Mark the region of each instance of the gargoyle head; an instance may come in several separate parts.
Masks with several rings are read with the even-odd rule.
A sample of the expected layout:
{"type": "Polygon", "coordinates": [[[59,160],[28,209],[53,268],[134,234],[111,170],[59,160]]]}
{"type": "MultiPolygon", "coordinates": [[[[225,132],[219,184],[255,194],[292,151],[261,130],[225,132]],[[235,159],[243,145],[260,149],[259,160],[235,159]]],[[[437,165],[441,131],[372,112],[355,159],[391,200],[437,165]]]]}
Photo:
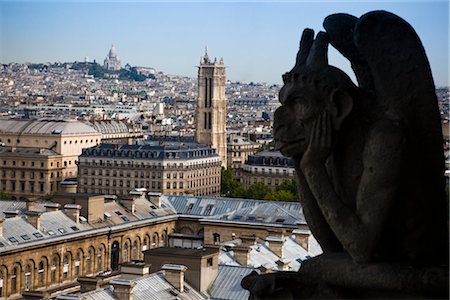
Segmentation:
{"type": "Polygon", "coordinates": [[[319,32],[314,40],[314,31],[310,29],[305,29],[300,44],[300,49],[297,55],[296,64],[291,71],[283,75],[284,85],[279,94],[279,100],[282,105],[275,111],[274,126],[274,136],[277,148],[286,156],[300,158],[306,150],[314,121],[324,110],[328,110],[334,132],[340,129],[342,123],[352,110],[355,91],[357,88],[346,74],[339,69],[329,65],[327,57],[328,37],[325,32],[319,32]]]}

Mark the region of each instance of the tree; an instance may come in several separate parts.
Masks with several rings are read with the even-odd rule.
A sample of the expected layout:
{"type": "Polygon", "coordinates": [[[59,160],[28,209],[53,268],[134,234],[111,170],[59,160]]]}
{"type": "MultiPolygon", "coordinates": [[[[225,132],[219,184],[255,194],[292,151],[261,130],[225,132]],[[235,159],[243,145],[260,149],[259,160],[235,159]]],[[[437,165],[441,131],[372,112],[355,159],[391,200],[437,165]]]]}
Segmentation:
{"type": "Polygon", "coordinates": [[[260,182],[257,182],[249,187],[246,192],[246,197],[250,199],[264,199],[264,198],[270,191],[269,187],[267,187],[264,183],[260,182]]]}
{"type": "Polygon", "coordinates": [[[264,200],[279,201],[284,201],[293,202],[298,200],[296,196],[291,193],[290,191],[284,190],[280,190],[278,191],[273,191],[268,193],[264,198],[264,200]]]}
{"type": "Polygon", "coordinates": [[[236,178],[235,174],[235,170],[231,168],[226,169],[222,168],[221,173],[221,195],[229,197],[244,197],[245,195],[245,190],[242,184],[236,178]]]}
{"type": "Polygon", "coordinates": [[[276,187],[275,191],[287,191],[289,192],[296,197],[298,196],[298,192],[297,183],[295,179],[285,179],[280,185],[276,187]]]}

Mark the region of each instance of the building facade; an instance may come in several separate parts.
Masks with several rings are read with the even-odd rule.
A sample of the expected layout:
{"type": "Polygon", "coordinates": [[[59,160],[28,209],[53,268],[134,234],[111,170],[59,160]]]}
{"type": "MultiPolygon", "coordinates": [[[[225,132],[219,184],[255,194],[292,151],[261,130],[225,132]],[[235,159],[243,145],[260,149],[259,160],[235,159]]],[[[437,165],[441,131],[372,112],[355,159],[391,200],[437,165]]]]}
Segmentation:
{"type": "MultiPolygon", "coordinates": [[[[298,235],[299,240],[309,238],[302,233],[297,235],[296,229],[307,229],[299,202],[271,202],[262,200],[183,196],[166,196],[154,193],[146,194],[135,191],[129,196],[116,201],[104,196],[104,201],[97,201],[99,196],[88,196],[73,194],[60,195],[47,202],[0,201],[0,299],[20,299],[24,293],[39,298],[48,298],[44,295],[67,291],[76,292],[80,287],[76,279],[85,276],[101,276],[105,272],[118,270],[120,265],[133,260],[143,260],[147,250],[167,246],[173,237],[198,236],[202,245],[216,247],[222,242],[235,240],[247,237],[265,239],[269,237],[298,235]]],[[[197,249],[188,249],[188,253],[198,252],[203,254],[195,258],[201,268],[207,270],[206,277],[209,281],[205,286],[200,279],[194,286],[203,292],[217,273],[216,267],[209,269],[211,254],[197,249]]],[[[170,253],[175,257],[164,262],[160,256],[158,263],[188,263],[180,260],[181,249],[172,248],[147,252],[152,257],[152,253],[170,253]]],[[[275,252],[281,248],[270,239],[271,250],[275,252]]],[[[217,266],[217,256],[212,259],[212,265],[217,266]]],[[[239,248],[234,248],[236,257],[239,248]]],[[[195,272],[195,268],[191,266],[191,271],[195,272]]]]}
{"type": "Polygon", "coordinates": [[[113,71],[117,71],[121,69],[121,62],[118,57],[116,53],[115,47],[116,46],[112,45],[110,50],[107,56],[104,61],[104,67],[106,70],[113,71]]]}
{"type": "Polygon", "coordinates": [[[293,163],[290,159],[285,157],[278,151],[265,151],[249,156],[242,169],[238,171],[238,175],[240,182],[242,182],[246,188],[253,184],[260,182],[266,185],[273,190],[285,180],[288,179],[295,179],[295,171],[293,163]]]}
{"type": "Polygon", "coordinates": [[[7,194],[13,195],[14,199],[26,198],[30,200],[47,196],[60,191],[60,184],[63,179],[63,173],[64,169],[63,162],[63,156],[52,150],[39,148],[13,147],[6,147],[0,147],[0,192],[7,194]]]}
{"type": "Polygon", "coordinates": [[[245,162],[249,156],[254,154],[261,146],[261,144],[251,141],[246,138],[239,136],[230,135],[227,139],[227,163],[228,167],[233,167],[231,168],[237,169],[242,168],[245,162]]]}
{"type": "Polygon", "coordinates": [[[194,143],[166,142],[162,145],[157,142],[150,142],[141,145],[111,144],[102,144],[88,149],[84,149],[79,161],[78,192],[91,193],[126,195],[135,188],[144,188],[148,191],[179,195],[191,194],[196,196],[207,195],[220,195],[221,171],[220,159],[214,150],[203,145],[194,143]]]}
{"type": "Polygon", "coordinates": [[[59,183],[68,178],[77,177],[77,162],[83,148],[91,147],[101,142],[102,135],[90,126],[74,120],[34,119],[0,119],[0,191],[11,195],[17,198],[24,197],[39,197],[51,194],[60,190],[59,183]]]}
{"type": "Polygon", "coordinates": [[[196,112],[196,127],[195,138],[198,143],[205,144],[215,149],[220,157],[222,166],[226,168],[227,164],[226,117],[227,109],[225,93],[226,80],[225,69],[223,59],[211,61],[206,51],[200,62],[198,69],[198,94],[196,112]]]}

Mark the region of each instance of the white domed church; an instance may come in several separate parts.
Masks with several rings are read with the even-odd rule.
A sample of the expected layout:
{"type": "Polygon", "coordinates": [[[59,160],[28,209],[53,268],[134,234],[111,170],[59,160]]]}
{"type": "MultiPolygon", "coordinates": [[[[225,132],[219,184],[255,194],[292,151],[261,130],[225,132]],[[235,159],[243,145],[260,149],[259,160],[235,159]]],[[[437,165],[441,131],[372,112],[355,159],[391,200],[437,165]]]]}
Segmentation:
{"type": "Polygon", "coordinates": [[[116,46],[112,45],[110,50],[105,60],[104,61],[104,69],[114,71],[122,69],[121,68],[121,63],[116,53],[115,47],[116,46]]]}

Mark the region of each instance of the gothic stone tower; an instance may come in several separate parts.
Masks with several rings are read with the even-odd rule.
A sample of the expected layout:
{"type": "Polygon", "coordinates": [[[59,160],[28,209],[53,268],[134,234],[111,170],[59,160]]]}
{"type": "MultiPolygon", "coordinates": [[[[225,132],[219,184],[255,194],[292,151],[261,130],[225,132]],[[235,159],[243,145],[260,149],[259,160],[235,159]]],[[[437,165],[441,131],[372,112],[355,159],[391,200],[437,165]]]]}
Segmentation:
{"type": "Polygon", "coordinates": [[[201,59],[198,73],[198,95],[196,113],[196,129],[195,138],[197,142],[208,145],[215,149],[222,161],[222,166],[226,168],[227,149],[226,140],[226,109],[225,87],[226,83],[225,68],[222,58],[217,64],[217,60],[210,61],[206,49],[205,54],[201,59]]]}

